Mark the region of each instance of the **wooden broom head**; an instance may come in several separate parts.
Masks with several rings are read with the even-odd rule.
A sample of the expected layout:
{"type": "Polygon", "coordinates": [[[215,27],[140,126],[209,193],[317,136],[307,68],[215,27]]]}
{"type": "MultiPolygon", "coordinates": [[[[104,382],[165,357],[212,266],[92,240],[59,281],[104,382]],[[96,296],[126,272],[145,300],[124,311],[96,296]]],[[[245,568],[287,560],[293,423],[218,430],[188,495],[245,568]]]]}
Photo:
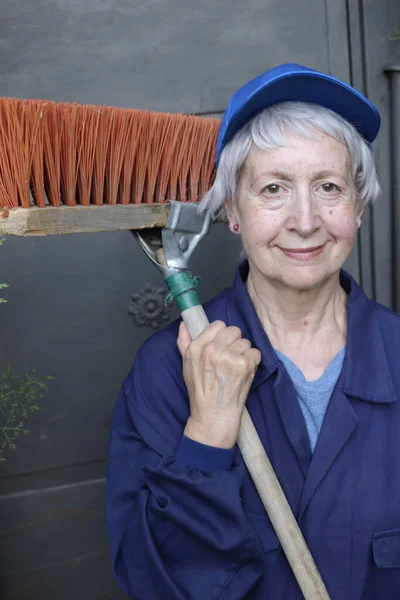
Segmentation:
{"type": "Polygon", "coordinates": [[[192,202],[198,202],[209,188],[215,175],[214,156],[220,120],[215,118],[205,118],[189,115],[160,113],[131,109],[37,100],[24,100],[2,97],[0,101],[0,207],[15,208],[104,205],[119,205],[164,203],[170,199],[192,202]]]}

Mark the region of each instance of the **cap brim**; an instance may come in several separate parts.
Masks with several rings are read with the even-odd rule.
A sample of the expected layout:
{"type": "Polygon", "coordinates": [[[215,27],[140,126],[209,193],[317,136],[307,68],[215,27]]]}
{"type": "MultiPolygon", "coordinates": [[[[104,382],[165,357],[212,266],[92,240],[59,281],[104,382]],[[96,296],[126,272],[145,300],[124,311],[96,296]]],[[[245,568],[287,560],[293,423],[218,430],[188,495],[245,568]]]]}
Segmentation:
{"type": "Polygon", "coordinates": [[[217,161],[223,148],[236,132],[256,114],[269,106],[279,103],[289,101],[304,102],[317,104],[330,109],[340,115],[352,124],[367,142],[372,143],[380,129],[380,114],[372,103],[354,89],[343,82],[329,75],[323,74],[312,70],[308,71],[304,69],[303,71],[286,72],[267,82],[261,76],[253,81],[253,89],[249,91],[247,83],[233,97],[229,107],[230,113],[225,115],[224,120],[227,124],[226,129],[219,134],[217,161]]]}

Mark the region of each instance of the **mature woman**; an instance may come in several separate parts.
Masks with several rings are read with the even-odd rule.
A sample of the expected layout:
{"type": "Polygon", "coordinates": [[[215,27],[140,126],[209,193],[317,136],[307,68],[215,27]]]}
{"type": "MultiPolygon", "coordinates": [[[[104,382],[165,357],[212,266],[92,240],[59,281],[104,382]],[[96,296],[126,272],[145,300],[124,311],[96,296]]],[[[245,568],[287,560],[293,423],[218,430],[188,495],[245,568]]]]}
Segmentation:
{"type": "Polygon", "coordinates": [[[233,285],[204,306],[211,325],[193,342],[184,325],[177,322],[151,337],[142,347],[117,399],[112,427],[109,460],[107,514],[113,566],[117,580],[126,593],[137,600],[293,600],[302,596],[236,445],[242,411],[246,405],[321,574],[332,600],[400,599],[400,402],[400,369],[396,368],[400,339],[399,316],[368,299],[342,267],[354,246],[364,209],[380,193],[370,145],[379,130],[379,116],[372,104],[355,90],[332,77],[297,65],[282,65],[248,83],[233,96],[223,121],[218,142],[216,179],[200,209],[227,216],[232,233],[240,235],[246,259],[239,265],[233,285]]]}

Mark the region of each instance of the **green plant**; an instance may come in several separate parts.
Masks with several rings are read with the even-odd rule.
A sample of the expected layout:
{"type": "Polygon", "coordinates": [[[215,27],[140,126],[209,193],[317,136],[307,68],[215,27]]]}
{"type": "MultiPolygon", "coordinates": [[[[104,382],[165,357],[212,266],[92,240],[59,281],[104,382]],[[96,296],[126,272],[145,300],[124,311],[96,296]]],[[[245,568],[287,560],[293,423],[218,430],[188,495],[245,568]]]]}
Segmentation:
{"type": "MultiPolygon", "coordinates": [[[[23,377],[13,374],[11,365],[4,371],[0,371],[0,461],[4,461],[3,451],[16,449],[17,440],[23,435],[27,435],[29,432],[25,427],[25,422],[29,415],[41,409],[37,401],[44,397],[43,393],[47,388],[46,381],[53,379],[50,377],[37,377],[34,369],[30,374],[25,374],[23,377]]],[[[9,286],[4,283],[0,283],[0,290],[9,286]]],[[[5,299],[0,297],[0,303],[8,302],[5,299]]],[[[4,243],[4,239],[0,239],[0,245],[4,243]]]]}
{"type": "Polygon", "coordinates": [[[10,364],[7,369],[0,373],[0,461],[5,460],[3,456],[3,451],[16,449],[16,442],[22,435],[26,435],[30,432],[25,428],[25,422],[30,414],[40,410],[38,400],[44,397],[44,391],[48,389],[46,382],[51,380],[52,378],[48,376],[44,377],[37,377],[34,369],[30,374],[25,374],[23,377],[13,374],[10,364]]]}

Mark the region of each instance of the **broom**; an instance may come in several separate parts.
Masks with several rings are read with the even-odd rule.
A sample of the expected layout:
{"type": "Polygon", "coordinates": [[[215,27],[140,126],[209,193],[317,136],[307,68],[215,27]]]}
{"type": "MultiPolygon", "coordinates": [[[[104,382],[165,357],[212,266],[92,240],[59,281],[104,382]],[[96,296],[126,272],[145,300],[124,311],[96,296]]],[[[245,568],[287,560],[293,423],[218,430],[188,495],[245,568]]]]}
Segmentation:
{"type": "Polygon", "coordinates": [[[164,226],[167,218],[169,197],[184,202],[197,202],[208,189],[214,173],[214,147],[219,124],[217,119],[100,106],[0,98],[0,232],[5,234],[32,235],[130,229],[164,226]]]}
{"type": "MultiPolygon", "coordinates": [[[[143,248],[164,273],[168,274],[166,280],[194,340],[209,323],[198,300],[192,278],[185,272],[174,273],[161,247],[155,253],[138,231],[164,227],[173,230],[179,217],[178,204],[197,203],[209,188],[215,175],[214,156],[220,120],[186,115],[160,113],[103,106],[9,98],[0,98],[0,234],[39,235],[118,230],[131,230],[138,236],[143,248]],[[174,226],[167,220],[174,211],[174,226]]],[[[244,460],[306,600],[330,599],[246,408],[243,414],[238,442],[244,460]]],[[[190,215],[190,227],[193,234],[195,219],[190,215]]]]}

